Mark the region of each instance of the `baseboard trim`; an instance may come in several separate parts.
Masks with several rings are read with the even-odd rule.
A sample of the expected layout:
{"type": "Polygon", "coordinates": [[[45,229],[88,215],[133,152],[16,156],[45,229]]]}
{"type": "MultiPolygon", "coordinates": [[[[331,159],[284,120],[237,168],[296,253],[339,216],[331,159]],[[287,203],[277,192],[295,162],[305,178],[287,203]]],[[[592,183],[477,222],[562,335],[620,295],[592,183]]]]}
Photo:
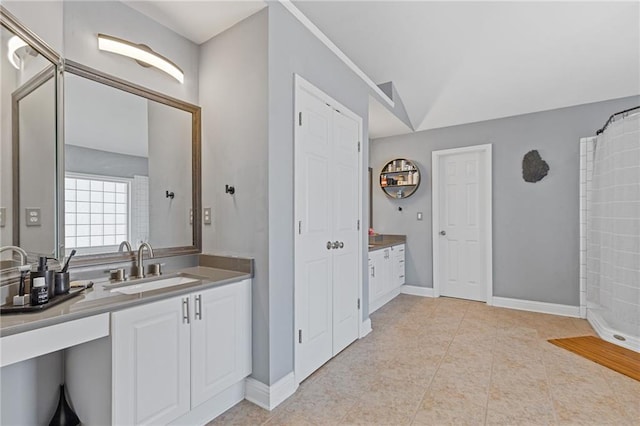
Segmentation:
{"type": "Polygon", "coordinates": [[[204,425],[220,415],[241,401],[245,398],[245,381],[241,380],[216,396],[194,408],[186,414],[171,422],[170,425],[174,426],[181,425],[204,425]]]}
{"type": "Polygon", "coordinates": [[[409,285],[402,285],[399,291],[403,294],[425,297],[429,297],[434,298],[434,293],[433,288],[424,287],[409,285]]]}
{"type": "Polygon", "coordinates": [[[250,377],[245,380],[245,399],[267,410],[271,411],[294,393],[295,393],[298,387],[298,383],[296,382],[294,373],[291,372],[275,383],[270,386],[250,377]]]}
{"type": "Polygon", "coordinates": [[[360,328],[360,334],[359,338],[363,338],[372,332],[371,318],[367,318],[367,320],[363,321],[360,328]]]}
{"type": "Polygon", "coordinates": [[[597,313],[587,308],[587,320],[602,339],[611,343],[627,348],[636,352],[640,352],[640,339],[626,335],[627,334],[620,333],[609,327],[605,320],[597,313]],[[614,335],[618,335],[623,337],[627,340],[622,341],[615,338],[614,335]]]}
{"type": "Polygon", "coordinates": [[[543,302],[518,299],[499,297],[493,296],[491,305],[498,307],[535,312],[580,318],[580,306],[565,305],[543,302]]]}

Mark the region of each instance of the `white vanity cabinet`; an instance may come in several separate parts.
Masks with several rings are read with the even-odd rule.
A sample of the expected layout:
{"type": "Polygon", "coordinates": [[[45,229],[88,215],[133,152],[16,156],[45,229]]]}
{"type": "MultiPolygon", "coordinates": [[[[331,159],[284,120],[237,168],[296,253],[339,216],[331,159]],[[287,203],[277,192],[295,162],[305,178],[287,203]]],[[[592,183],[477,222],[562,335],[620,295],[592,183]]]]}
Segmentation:
{"type": "Polygon", "coordinates": [[[194,313],[191,325],[191,404],[192,408],[210,399],[247,376],[251,373],[251,292],[250,281],[246,280],[240,283],[216,288],[198,293],[193,299],[194,305],[194,313]]]}
{"type": "Polygon", "coordinates": [[[153,424],[165,424],[190,411],[190,354],[191,328],[185,317],[189,296],[173,298],[113,313],[111,322],[112,330],[112,359],[113,413],[112,424],[122,425],[153,424]]]}
{"type": "Polygon", "coordinates": [[[400,287],[405,283],[405,244],[399,244],[387,248],[375,250],[369,252],[369,301],[370,313],[372,313],[397,296],[400,292],[400,287]]]}
{"type": "Polygon", "coordinates": [[[203,424],[217,416],[244,398],[244,379],[251,374],[251,279],[189,293],[111,313],[111,332],[109,337],[77,346],[67,351],[67,384],[71,399],[83,424],[120,425],[159,424],[203,424]]]}

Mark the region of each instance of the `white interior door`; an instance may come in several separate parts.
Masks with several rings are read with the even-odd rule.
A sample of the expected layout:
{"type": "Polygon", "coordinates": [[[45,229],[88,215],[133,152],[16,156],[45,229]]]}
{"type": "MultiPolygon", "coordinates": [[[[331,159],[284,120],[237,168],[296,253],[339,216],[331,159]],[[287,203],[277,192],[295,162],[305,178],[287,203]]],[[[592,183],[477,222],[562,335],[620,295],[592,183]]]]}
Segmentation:
{"type": "Polygon", "coordinates": [[[359,123],[327,104],[325,100],[302,89],[297,90],[296,104],[299,114],[295,142],[295,212],[296,216],[295,267],[295,309],[296,337],[295,370],[296,378],[301,381],[356,339],[359,333],[360,259],[360,233],[358,222],[360,213],[359,172],[359,123]]]}
{"type": "Polygon", "coordinates": [[[486,247],[487,230],[486,226],[487,204],[487,186],[484,157],[487,154],[477,151],[442,154],[438,159],[438,216],[439,230],[434,229],[438,233],[432,237],[438,239],[438,264],[440,291],[440,295],[482,301],[487,301],[487,279],[486,268],[488,257],[486,247]]]}
{"type": "Polygon", "coordinates": [[[295,247],[295,308],[298,345],[295,358],[296,366],[296,375],[301,381],[332,357],[333,345],[332,306],[333,302],[332,271],[332,205],[332,132],[333,110],[323,102],[302,90],[298,98],[298,110],[304,118],[299,127],[295,142],[295,204],[297,223],[295,247]]]}
{"type": "Polygon", "coordinates": [[[338,243],[338,248],[332,250],[333,262],[333,356],[358,338],[359,317],[358,302],[359,295],[358,274],[360,266],[359,257],[359,232],[358,228],[359,208],[358,184],[359,162],[358,144],[359,138],[359,127],[356,121],[334,110],[333,119],[332,196],[332,208],[333,212],[332,229],[333,241],[338,243]]]}

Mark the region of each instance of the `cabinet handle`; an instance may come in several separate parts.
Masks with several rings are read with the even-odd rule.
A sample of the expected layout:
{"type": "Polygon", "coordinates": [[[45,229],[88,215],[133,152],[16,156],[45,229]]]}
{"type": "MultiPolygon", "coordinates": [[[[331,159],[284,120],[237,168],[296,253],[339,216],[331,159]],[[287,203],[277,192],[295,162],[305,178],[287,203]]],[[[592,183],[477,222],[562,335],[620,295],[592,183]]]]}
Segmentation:
{"type": "Polygon", "coordinates": [[[375,266],[372,266],[372,277],[375,277],[375,266]]]}
{"type": "Polygon", "coordinates": [[[182,303],[183,319],[183,323],[189,324],[190,323],[189,306],[189,298],[188,297],[184,298],[183,297],[182,303]]]}
{"type": "Polygon", "coordinates": [[[195,308],[195,319],[200,320],[202,320],[202,312],[201,299],[201,295],[197,295],[195,298],[196,303],[195,308]]]}

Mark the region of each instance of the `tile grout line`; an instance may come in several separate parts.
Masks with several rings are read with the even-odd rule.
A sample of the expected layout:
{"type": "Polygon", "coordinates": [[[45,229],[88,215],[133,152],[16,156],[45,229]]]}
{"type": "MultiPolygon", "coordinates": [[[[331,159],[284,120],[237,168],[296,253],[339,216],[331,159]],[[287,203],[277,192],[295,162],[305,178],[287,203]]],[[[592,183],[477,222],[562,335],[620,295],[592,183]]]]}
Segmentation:
{"type": "Polygon", "coordinates": [[[497,340],[498,328],[496,324],[494,331],[494,343],[492,349],[492,356],[491,369],[488,386],[487,393],[487,399],[485,407],[485,411],[484,422],[485,426],[487,423],[488,412],[489,406],[489,401],[494,372],[494,368],[496,357],[496,350],[497,340]]]}

